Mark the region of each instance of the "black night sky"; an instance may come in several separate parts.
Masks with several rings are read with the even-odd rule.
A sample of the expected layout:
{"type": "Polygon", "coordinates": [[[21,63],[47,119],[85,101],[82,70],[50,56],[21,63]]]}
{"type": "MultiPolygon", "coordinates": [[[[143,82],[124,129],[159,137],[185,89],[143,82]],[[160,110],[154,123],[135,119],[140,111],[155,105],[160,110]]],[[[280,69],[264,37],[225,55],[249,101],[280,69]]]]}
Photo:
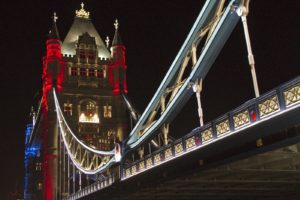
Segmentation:
{"type": "MultiPolygon", "coordinates": [[[[71,25],[76,9],[80,8],[81,0],[59,0],[43,1],[39,0],[23,1],[0,1],[1,8],[0,31],[1,41],[0,45],[1,67],[0,85],[1,89],[1,120],[0,133],[1,175],[0,200],[17,186],[22,189],[23,180],[24,134],[26,124],[29,119],[30,106],[37,101],[34,97],[41,88],[42,58],[45,52],[45,43],[47,34],[51,26],[52,17],[54,10],[59,18],[57,23],[61,38],[64,38],[71,25]]],[[[107,36],[113,37],[114,29],[113,23],[116,17],[119,21],[122,39],[127,49],[127,71],[129,95],[140,112],[144,110],[160,83],[186,37],[202,7],[204,0],[149,0],[145,1],[105,0],[84,0],[86,10],[90,11],[93,23],[103,39],[107,36]]],[[[256,70],[261,94],[299,75],[300,69],[300,22],[299,18],[300,0],[277,1],[271,0],[252,0],[250,4],[250,13],[248,17],[250,35],[256,63],[256,70]]],[[[205,123],[254,97],[250,69],[247,62],[247,54],[241,21],[239,23],[204,81],[204,87],[202,95],[205,123]]],[[[172,126],[171,132],[175,135],[184,134],[197,126],[197,115],[196,100],[194,96],[183,110],[181,117],[177,119],[177,126],[172,126]]]]}

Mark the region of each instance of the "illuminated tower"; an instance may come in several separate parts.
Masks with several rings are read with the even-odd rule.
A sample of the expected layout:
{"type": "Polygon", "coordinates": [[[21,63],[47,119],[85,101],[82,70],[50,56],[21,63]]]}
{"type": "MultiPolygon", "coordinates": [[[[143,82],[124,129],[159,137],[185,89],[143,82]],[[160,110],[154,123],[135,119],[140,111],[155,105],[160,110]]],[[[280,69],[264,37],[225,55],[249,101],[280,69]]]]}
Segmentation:
{"type": "Polygon", "coordinates": [[[124,89],[124,92],[127,93],[126,71],[127,67],[126,65],[125,52],[125,47],[122,42],[119,31],[119,24],[117,19],[114,24],[115,28],[115,34],[113,40],[111,49],[111,53],[113,60],[111,66],[110,64],[109,73],[109,80],[111,84],[114,88],[113,92],[115,93],[113,94],[119,94],[121,89],[124,89]],[[121,86],[122,88],[119,87],[121,86]]]}
{"type": "Polygon", "coordinates": [[[49,33],[46,43],[46,53],[43,59],[43,71],[42,78],[43,84],[41,105],[38,113],[34,119],[34,126],[29,128],[26,133],[25,174],[25,188],[26,200],[36,199],[51,200],[56,200],[73,191],[64,187],[66,180],[77,184],[74,180],[62,178],[58,172],[61,168],[60,163],[62,158],[60,157],[61,151],[59,139],[60,135],[57,118],[53,93],[53,89],[55,89],[66,122],[73,133],[83,142],[93,148],[100,150],[110,150],[114,148],[116,142],[122,141],[127,131],[128,123],[126,105],[124,99],[127,92],[126,73],[125,47],[121,41],[118,21],[115,22],[115,33],[111,48],[109,49],[109,42],[108,38],[105,45],[99,34],[93,24],[90,17],[90,13],[84,9],[84,4],[81,4],[81,9],[77,10],[74,20],[63,42],[61,42],[56,23],[57,17],[54,12],[52,27],[49,33]]]}
{"type": "Polygon", "coordinates": [[[90,13],[85,10],[83,4],[81,4],[81,9],[76,11],[74,21],[62,44],[62,51],[65,64],[65,77],[63,83],[63,88],[60,97],[61,107],[63,108],[64,114],[73,132],[80,138],[92,147],[103,150],[111,150],[114,146],[114,142],[123,140],[124,135],[127,131],[127,123],[126,106],[120,93],[120,84],[122,84],[127,93],[125,54],[125,46],[117,41],[121,41],[116,28],[115,38],[112,45],[112,53],[108,50],[109,40],[106,41],[107,47],[104,43],[92,22],[90,17],[90,13]]]}

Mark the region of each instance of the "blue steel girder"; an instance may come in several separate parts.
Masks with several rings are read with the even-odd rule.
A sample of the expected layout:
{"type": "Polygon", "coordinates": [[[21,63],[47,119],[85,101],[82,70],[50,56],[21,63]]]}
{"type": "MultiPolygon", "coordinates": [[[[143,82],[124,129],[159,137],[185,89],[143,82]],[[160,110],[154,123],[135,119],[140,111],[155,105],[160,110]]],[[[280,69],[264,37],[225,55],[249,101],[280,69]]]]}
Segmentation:
{"type": "Polygon", "coordinates": [[[162,97],[170,83],[174,80],[175,75],[178,71],[184,58],[188,53],[191,47],[197,38],[199,33],[213,18],[214,9],[217,9],[218,1],[207,1],[199,15],[187,38],[172,64],[170,68],[154,96],[134,128],[131,132],[128,139],[125,143],[125,151],[137,148],[141,144],[150,137],[165,123],[169,123],[180,110],[191,96],[193,92],[192,93],[191,83],[193,83],[198,79],[204,79],[207,73],[215,61],[217,57],[238,21],[239,17],[236,12],[237,5],[240,5],[241,1],[232,0],[225,9],[223,14],[210,36],[205,45],[200,56],[190,74],[186,79],[180,89],[169,103],[166,109],[154,123],[139,137],[139,133],[143,128],[143,126],[151,113],[160,102],[162,97]]]}

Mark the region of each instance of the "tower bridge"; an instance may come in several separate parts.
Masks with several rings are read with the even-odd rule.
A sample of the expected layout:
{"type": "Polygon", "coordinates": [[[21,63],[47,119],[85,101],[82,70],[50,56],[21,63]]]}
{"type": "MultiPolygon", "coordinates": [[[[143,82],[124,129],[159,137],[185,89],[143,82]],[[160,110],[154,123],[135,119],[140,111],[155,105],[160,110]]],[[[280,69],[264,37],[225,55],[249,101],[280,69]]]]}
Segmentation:
{"type": "Polygon", "coordinates": [[[54,12],[51,29],[46,42],[46,54],[43,58],[43,92],[39,106],[32,110],[32,122],[27,126],[26,133],[24,199],[68,200],[85,199],[239,199],[279,198],[287,197],[291,199],[299,197],[300,176],[299,169],[300,164],[299,151],[300,77],[295,78],[261,95],[255,69],[255,61],[252,51],[247,19],[249,4],[249,0],[207,0],[188,35],[153,97],[143,113],[138,113],[128,97],[126,74],[126,49],[120,34],[122,28],[117,19],[114,23],[115,33],[111,43],[108,37],[104,42],[92,22],[91,16],[82,3],[80,9],[76,10],[73,24],[62,42],[56,23],[59,17],[54,12]],[[201,100],[202,85],[206,76],[239,20],[242,22],[255,97],[234,109],[209,122],[204,122],[201,100]],[[181,111],[191,97],[196,95],[199,126],[177,138],[173,138],[169,128],[173,120],[181,111]]]}

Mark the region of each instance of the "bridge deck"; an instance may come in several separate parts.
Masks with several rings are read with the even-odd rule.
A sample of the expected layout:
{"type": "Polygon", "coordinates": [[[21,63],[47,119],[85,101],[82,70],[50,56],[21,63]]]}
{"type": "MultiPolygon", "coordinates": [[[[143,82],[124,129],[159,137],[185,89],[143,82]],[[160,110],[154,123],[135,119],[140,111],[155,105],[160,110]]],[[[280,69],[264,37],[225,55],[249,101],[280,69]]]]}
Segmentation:
{"type": "Polygon", "coordinates": [[[278,150],[259,155],[212,169],[198,172],[184,178],[178,178],[174,180],[166,181],[163,185],[159,185],[153,188],[139,188],[139,191],[122,199],[293,199],[300,198],[300,193],[299,189],[300,185],[300,159],[299,146],[294,146],[292,147],[278,150]]]}
{"type": "MultiPolygon", "coordinates": [[[[165,163],[163,167],[158,167],[120,182],[115,183],[109,187],[87,196],[83,199],[103,198],[104,199],[136,199],[143,200],[152,199],[163,200],[172,199],[176,200],[187,199],[300,199],[300,144],[296,144],[278,149],[279,146],[277,141],[272,144],[260,146],[256,144],[256,139],[252,141],[244,145],[232,148],[226,151],[218,151],[206,157],[202,156],[197,152],[188,156],[183,156],[178,159],[165,163]]],[[[299,143],[300,128],[296,126],[274,134],[276,137],[287,136],[293,136],[289,142],[294,143],[299,143]]],[[[289,143],[282,143],[283,147],[289,143]]],[[[265,143],[267,138],[262,138],[265,143]]]]}
{"type": "Polygon", "coordinates": [[[250,101],[203,127],[196,129],[184,137],[133,163],[126,159],[120,166],[121,170],[121,180],[117,177],[103,183],[97,182],[72,195],[70,199],[76,198],[89,199],[102,197],[106,199],[116,199],[121,198],[138,199],[201,199],[217,198],[232,199],[240,194],[242,199],[272,198],[276,196],[299,194],[294,187],[300,187],[299,178],[300,174],[299,167],[299,146],[291,147],[289,151],[283,150],[273,151],[277,149],[300,143],[299,117],[300,111],[300,99],[298,94],[300,77],[297,78],[258,98],[250,101]],[[243,120],[242,129],[238,124],[234,124],[234,117],[243,115],[248,112],[247,120],[243,120]],[[229,125],[225,132],[217,128],[227,120],[229,125]],[[205,130],[212,129],[210,133],[211,137],[206,141],[205,130]],[[264,116],[265,110],[259,108],[263,105],[268,108],[266,117],[264,116]],[[254,118],[249,119],[253,110],[257,113],[254,118]],[[240,161],[234,164],[230,163],[250,157],[248,161],[240,161]],[[273,101],[274,97],[280,101],[273,101]],[[272,177],[279,177],[273,180],[272,177]]]}

